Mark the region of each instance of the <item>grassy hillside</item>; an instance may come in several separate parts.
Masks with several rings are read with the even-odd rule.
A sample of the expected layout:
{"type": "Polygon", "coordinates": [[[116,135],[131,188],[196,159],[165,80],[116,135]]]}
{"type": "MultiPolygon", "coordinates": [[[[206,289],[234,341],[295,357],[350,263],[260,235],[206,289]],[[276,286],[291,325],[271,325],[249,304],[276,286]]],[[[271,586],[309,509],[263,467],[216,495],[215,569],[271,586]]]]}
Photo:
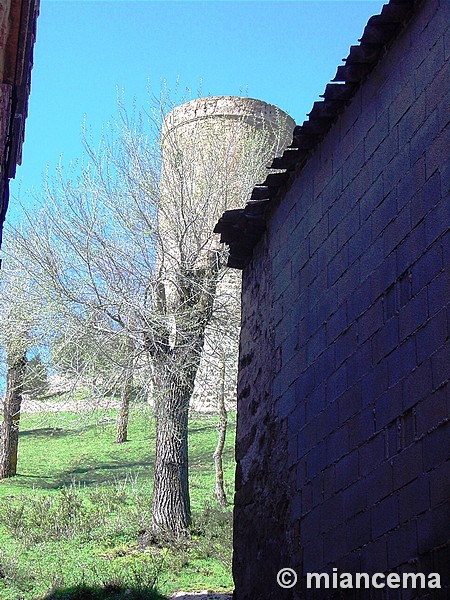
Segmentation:
{"type": "MultiPolygon", "coordinates": [[[[18,477],[0,482],[0,600],[36,600],[46,598],[126,598],[130,600],[151,597],[150,591],[156,587],[161,594],[168,594],[177,590],[231,589],[231,509],[219,510],[214,499],[214,470],[212,458],[217,439],[217,417],[193,416],[190,427],[190,487],[194,522],[191,537],[173,547],[163,544],[141,551],[137,543],[139,533],[148,523],[151,503],[154,430],[151,413],[147,406],[139,406],[130,415],[129,443],[115,445],[114,411],[98,413],[62,413],[23,415],[19,447],[18,477]]],[[[224,459],[225,478],[228,496],[232,499],[234,471],[234,415],[231,415],[224,459]]]]}

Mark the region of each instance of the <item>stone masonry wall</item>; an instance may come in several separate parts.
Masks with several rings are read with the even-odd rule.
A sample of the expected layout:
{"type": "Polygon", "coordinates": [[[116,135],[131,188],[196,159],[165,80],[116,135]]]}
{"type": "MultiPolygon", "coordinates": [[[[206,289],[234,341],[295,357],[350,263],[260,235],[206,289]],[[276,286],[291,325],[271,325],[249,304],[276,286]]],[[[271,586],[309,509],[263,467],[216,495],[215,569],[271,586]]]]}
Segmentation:
{"type": "Polygon", "coordinates": [[[450,3],[446,0],[427,0],[422,3],[319,146],[270,217],[267,230],[243,276],[242,330],[239,366],[234,558],[235,600],[321,600],[325,598],[372,599],[448,598],[450,573],[448,380],[449,372],[449,210],[450,206],[449,113],[450,3]],[[341,572],[440,572],[444,590],[306,590],[305,575],[309,572],[331,572],[334,566],[341,572]],[[280,567],[294,567],[300,579],[293,589],[280,589],[275,580],[280,567]]]}

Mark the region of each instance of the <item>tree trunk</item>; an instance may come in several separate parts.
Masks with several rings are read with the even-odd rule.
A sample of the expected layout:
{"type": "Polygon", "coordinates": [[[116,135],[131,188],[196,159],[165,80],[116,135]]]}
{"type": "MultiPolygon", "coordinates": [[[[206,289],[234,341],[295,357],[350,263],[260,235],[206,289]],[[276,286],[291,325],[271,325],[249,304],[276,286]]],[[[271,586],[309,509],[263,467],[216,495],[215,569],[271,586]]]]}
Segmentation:
{"type": "Polygon", "coordinates": [[[17,469],[18,443],[20,415],[24,377],[27,363],[26,356],[24,355],[19,358],[9,367],[7,372],[6,391],[4,402],[4,406],[1,443],[0,456],[0,479],[11,477],[16,475],[17,469]]]}
{"type": "Polygon", "coordinates": [[[121,403],[117,417],[116,432],[116,443],[120,444],[126,442],[128,439],[128,425],[130,404],[133,396],[133,373],[132,354],[134,349],[128,340],[129,357],[128,355],[129,363],[124,370],[124,380],[122,388],[121,403]]]}
{"type": "Polygon", "coordinates": [[[125,387],[122,392],[122,396],[119,411],[117,416],[116,433],[116,443],[120,444],[128,441],[128,427],[129,413],[130,405],[132,397],[132,386],[129,385],[127,380],[124,385],[125,387]]]}
{"type": "Polygon", "coordinates": [[[150,536],[154,533],[169,533],[177,536],[185,533],[191,522],[190,502],[188,476],[188,420],[189,404],[193,383],[182,380],[182,374],[176,371],[170,372],[170,366],[159,380],[159,388],[155,402],[156,445],[154,475],[154,490],[150,536]]]}
{"type": "Polygon", "coordinates": [[[218,401],[219,415],[219,433],[217,446],[213,456],[215,465],[216,479],[216,496],[219,505],[223,507],[227,506],[227,500],[224,487],[223,464],[222,458],[224,445],[225,444],[227,428],[227,413],[225,403],[225,356],[222,354],[220,369],[221,385],[218,401]]]}
{"type": "Polygon", "coordinates": [[[155,415],[156,441],[154,475],[154,491],[150,529],[140,538],[144,545],[150,543],[154,537],[163,534],[176,537],[186,534],[191,521],[188,475],[188,422],[189,404],[204,343],[205,328],[211,316],[218,275],[218,266],[216,256],[212,254],[204,259],[211,263],[207,268],[186,272],[183,277],[179,274],[177,292],[179,296],[172,303],[168,302],[164,289],[160,290],[159,309],[164,317],[161,330],[155,337],[155,331],[150,332],[147,349],[152,356],[153,376],[155,387],[155,415]],[[174,319],[167,319],[172,314],[174,319]]]}

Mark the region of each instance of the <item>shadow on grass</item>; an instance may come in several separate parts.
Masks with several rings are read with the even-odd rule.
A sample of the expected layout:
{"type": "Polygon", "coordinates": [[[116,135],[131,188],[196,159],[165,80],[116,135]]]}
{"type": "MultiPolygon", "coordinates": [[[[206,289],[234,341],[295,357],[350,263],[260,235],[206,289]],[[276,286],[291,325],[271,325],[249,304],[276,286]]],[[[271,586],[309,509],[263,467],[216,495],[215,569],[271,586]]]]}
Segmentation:
{"type": "Polygon", "coordinates": [[[111,585],[103,587],[79,585],[74,587],[58,589],[45,596],[44,600],[102,600],[106,599],[111,600],[166,600],[166,597],[159,594],[151,588],[134,588],[111,585]]]}
{"type": "Polygon", "coordinates": [[[58,489],[69,486],[74,483],[83,487],[88,487],[126,478],[132,472],[136,475],[136,469],[140,469],[140,471],[149,475],[153,472],[153,467],[154,463],[153,459],[138,461],[127,461],[117,462],[114,464],[97,462],[85,467],[78,466],[55,474],[51,476],[43,476],[17,473],[17,478],[9,480],[15,483],[19,484],[25,488],[42,489],[58,489]]]}
{"type": "MultiPolygon", "coordinates": [[[[215,450],[214,444],[211,449],[207,450],[196,448],[190,450],[189,459],[190,466],[195,470],[205,470],[209,471],[211,469],[211,465],[213,461],[213,454],[215,450]]],[[[223,450],[222,457],[225,462],[229,460],[234,461],[234,449],[232,446],[228,446],[223,450]]]]}
{"type": "Polygon", "coordinates": [[[64,429],[56,427],[55,428],[49,427],[44,428],[20,431],[19,433],[19,437],[35,436],[38,437],[63,437],[77,433],[80,430],[68,429],[64,429]]]}
{"type": "MultiPolygon", "coordinates": [[[[215,419],[205,425],[199,424],[195,422],[189,426],[189,434],[196,433],[206,432],[217,431],[218,425],[218,416],[215,419]]],[[[235,428],[235,423],[230,421],[227,425],[227,430],[232,432],[235,428]]]]}
{"type": "Polygon", "coordinates": [[[206,431],[210,432],[216,430],[217,430],[217,425],[216,423],[212,423],[202,426],[198,426],[194,425],[189,427],[189,434],[196,433],[206,432],[206,431]]]}

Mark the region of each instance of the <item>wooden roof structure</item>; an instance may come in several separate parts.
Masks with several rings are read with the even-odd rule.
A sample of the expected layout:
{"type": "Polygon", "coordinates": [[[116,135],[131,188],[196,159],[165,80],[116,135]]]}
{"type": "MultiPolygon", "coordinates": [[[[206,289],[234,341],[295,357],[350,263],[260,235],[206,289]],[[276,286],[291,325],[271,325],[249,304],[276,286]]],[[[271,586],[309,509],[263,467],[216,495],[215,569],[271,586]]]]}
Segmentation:
{"type": "Polygon", "coordinates": [[[17,165],[21,163],[24,134],[24,126],[28,111],[28,100],[30,92],[31,71],[33,62],[33,49],[36,37],[36,26],[39,9],[39,0],[1,0],[0,5],[0,246],[2,235],[2,229],[5,218],[9,200],[9,180],[15,176],[17,165]]]}

